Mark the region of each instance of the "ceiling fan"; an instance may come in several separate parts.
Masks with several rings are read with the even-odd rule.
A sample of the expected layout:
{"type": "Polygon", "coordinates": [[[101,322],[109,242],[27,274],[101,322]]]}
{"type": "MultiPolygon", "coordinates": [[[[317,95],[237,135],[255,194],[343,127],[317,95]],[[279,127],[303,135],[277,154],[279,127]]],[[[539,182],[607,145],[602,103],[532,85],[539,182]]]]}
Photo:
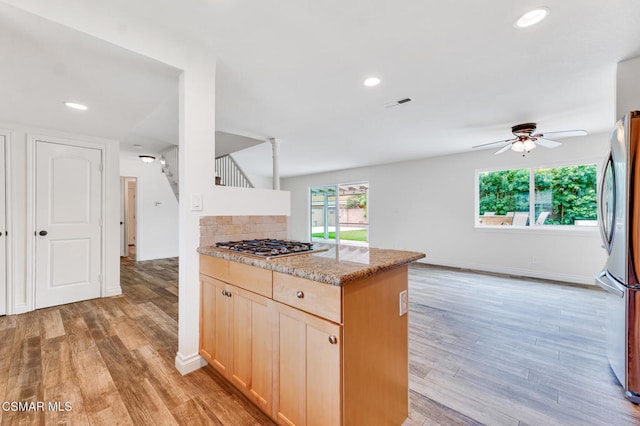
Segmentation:
{"type": "Polygon", "coordinates": [[[535,133],[537,127],[536,123],[526,123],[513,126],[511,130],[515,137],[510,139],[487,143],[474,146],[471,148],[476,148],[496,144],[505,144],[494,154],[497,155],[507,151],[510,147],[513,151],[521,153],[524,156],[539,145],[548,148],[554,148],[560,146],[562,143],[548,138],[562,138],[585,135],[588,133],[584,130],[572,130],[543,133],[535,133]]]}

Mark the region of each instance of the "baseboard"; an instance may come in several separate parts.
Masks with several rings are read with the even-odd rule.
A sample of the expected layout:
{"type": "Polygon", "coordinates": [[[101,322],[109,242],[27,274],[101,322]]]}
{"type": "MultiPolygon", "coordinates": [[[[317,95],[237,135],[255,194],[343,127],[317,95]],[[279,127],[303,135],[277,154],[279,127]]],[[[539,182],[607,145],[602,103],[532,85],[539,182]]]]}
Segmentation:
{"type": "Polygon", "coordinates": [[[8,314],[20,314],[25,313],[30,311],[27,304],[25,303],[23,304],[18,304],[14,306],[12,311],[8,312],[8,314]]]}
{"type": "Polygon", "coordinates": [[[591,285],[595,285],[595,276],[589,276],[570,274],[566,274],[517,268],[502,266],[497,266],[482,264],[467,263],[451,262],[432,258],[419,261],[421,263],[456,268],[474,270],[493,273],[533,278],[571,283],[591,285]]]}
{"type": "Polygon", "coordinates": [[[208,363],[198,354],[193,354],[185,358],[179,351],[175,358],[175,367],[182,375],[186,375],[203,367],[208,363]]]}

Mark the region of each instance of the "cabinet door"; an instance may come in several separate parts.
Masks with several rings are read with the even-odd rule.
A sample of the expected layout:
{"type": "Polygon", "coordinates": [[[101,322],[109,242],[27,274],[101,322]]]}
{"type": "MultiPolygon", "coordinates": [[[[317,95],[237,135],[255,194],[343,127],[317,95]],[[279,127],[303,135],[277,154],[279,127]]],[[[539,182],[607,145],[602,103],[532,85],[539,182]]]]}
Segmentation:
{"type": "Polygon", "coordinates": [[[229,363],[229,305],[225,283],[205,275],[200,275],[201,289],[201,305],[200,354],[215,368],[223,374],[225,374],[229,363]]]}
{"type": "Polygon", "coordinates": [[[302,312],[284,305],[276,303],[277,321],[276,329],[278,345],[276,357],[278,372],[275,384],[276,393],[275,400],[276,418],[280,424],[291,425],[341,425],[342,375],[341,367],[342,341],[342,326],[302,312]]]}
{"type": "Polygon", "coordinates": [[[341,404],[342,398],[341,387],[342,370],[341,366],[342,342],[341,327],[333,323],[312,318],[317,320],[306,324],[306,400],[307,426],[341,425],[341,404]]]}
{"type": "Polygon", "coordinates": [[[229,377],[233,384],[246,394],[250,399],[264,411],[270,414],[272,402],[273,327],[272,310],[273,302],[269,299],[233,286],[229,286],[231,294],[231,305],[230,334],[232,342],[232,350],[229,377]]]}
{"type": "Polygon", "coordinates": [[[275,378],[276,399],[275,410],[275,416],[280,424],[289,425],[304,425],[306,421],[306,327],[302,313],[277,303],[277,325],[276,329],[277,337],[277,363],[278,374],[275,378]]]}

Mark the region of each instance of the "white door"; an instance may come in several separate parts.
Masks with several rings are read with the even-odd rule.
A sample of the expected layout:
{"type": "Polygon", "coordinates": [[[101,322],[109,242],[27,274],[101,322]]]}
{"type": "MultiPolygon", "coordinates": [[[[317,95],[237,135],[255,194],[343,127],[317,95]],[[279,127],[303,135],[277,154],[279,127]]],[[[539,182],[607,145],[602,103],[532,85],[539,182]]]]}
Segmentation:
{"type": "Polygon", "coordinates": [[[40,308],[100,297],[102,184],[101,162],[102,152],[97,149],[40,141],[36,141],[36,191],[35,195],[36,207],[35,250],[35,308],[40,308]]]}
{"type": "Polygon", "coordinates": [[[5,153],[5,140],[4,136],[0,136],[0,315],[6,315],[6,256],[7,250],[6,246],[7,242],[6,233],[7,228],[6,219],[6,189],[5,185],[6,180],[5,153]]]}

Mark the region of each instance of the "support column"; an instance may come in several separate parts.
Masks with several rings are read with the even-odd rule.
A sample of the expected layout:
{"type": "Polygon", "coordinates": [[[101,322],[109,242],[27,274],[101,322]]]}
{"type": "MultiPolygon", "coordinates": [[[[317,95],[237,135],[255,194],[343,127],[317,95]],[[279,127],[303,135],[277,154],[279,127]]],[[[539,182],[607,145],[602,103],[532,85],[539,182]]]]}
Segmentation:
{"type": "Polygon", "coordinates": [[[270,138],[269,141],[272,145],[273,158],[272,163],[273,161],[273,190],[280,190],[280,182],[278,157],[279,153],[279,141],[274,138],[270,138]]]}

